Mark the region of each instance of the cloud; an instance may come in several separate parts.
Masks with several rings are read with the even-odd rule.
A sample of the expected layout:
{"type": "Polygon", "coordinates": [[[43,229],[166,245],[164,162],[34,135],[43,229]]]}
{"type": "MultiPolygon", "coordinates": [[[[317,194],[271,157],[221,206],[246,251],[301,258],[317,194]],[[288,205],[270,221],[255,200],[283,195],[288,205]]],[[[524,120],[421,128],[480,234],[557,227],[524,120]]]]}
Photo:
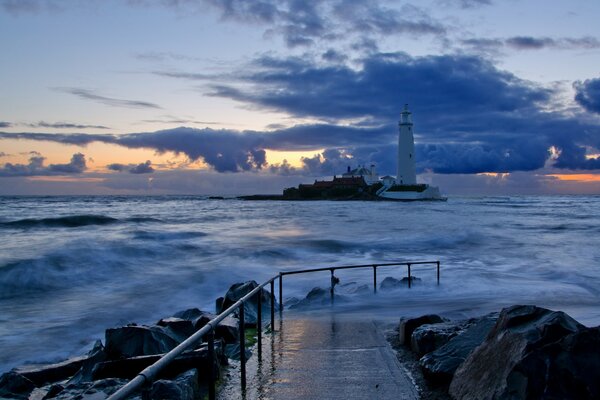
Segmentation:
{"type": "Polygon", "coordinates": [[[219,12],[222,19],[255,24],[266,26],[265,35],[281,34],[288,47],[310,46],[318,41],[342,40],[350,37],[356,39],[363,38],[368,35],[410,35],[414,36],[431,35],[443,35],[447,32],[443,24],[435,20],[425,11],[417,7],[406,4],[400,10],[387,7],[381,1],[353,0],[341,0],[325,2],[308,2],[293,0],[268,0],[256,1],[234,0],[207,0],[206,2],[219,12]]]}
{"type": "Polygon", "coordinates": [[[578,81],[574,83],[574,87],[576,91],[575,100],[579,104],[588,111],[593,113],[600,114],[600,77],[595,79],[589,79],[582,82],[578,81]]]}
{"type": "Polygon", "coordinates": [[[560,50],[595,49],[600,48],[600,40],[594,37],[588,36],[577,38],[571,38],[567,37],[563,38],[537,37],[529,36],[516,36],[507,38],[471,38],[462,40],[461,44],[482,53],[497,52],[503,49],[510,49],[522,51],[547,49],[560,50]]]}
{"type": "Polygon", "coordinates": [[[61,9],[61,6],[56,1],[50,0],[0,0],[0,8],[6,12],[15,15],[23,14],[28,13],[35,13],[39,12],[43,10],[52,10],[52,11],[61,9]]]}
{"type": "Polygon", "coordinates": [[[4,121],[0,121],[0,128],[7,128],[12,126],[13,125],[9,122],[4,121]]]}
{"type": "Polygon", "coordinates": [[[60,88],[55,88],[55,90],[77,96],[83,99],[98,102],[107,105],[115,107],[137,108],[141,108],[162,109],[159,105],[145,101],[133,100],[127,100],[108,97],[96,94],[94,91],[87,89],[62,87],[60,88]]]}
{"type": "Polygon", "coordinates": [[[24,124],[27,126],[37,128],[44,128],[67,129],[110,129],[109,127],[101,125],[95,125],[79,124],[64,122],[50,123],[43,121],[39,121],[38,123],[24,124]]]}
{"type": "Polygon", "coordinates": [[[0,177],[31,176],[42,176],[68,174],[78,174],[83,172],[87,169],[85,157],[82,153],[74,153],[69,163],[65,164],[51,164],[47,166],[44,166],[45,158],[36,154],[32,154],[28,164],[17,164],[7,163],[0,167],[0,177]]]}
{"type": "Polygon", "coordinates": [[[483,6],[487,6],[492,5],[492,0],[438,0],[439,3],[445,6],[450,7],[459,7],[463,9],[478,8],[483,6]]]}
{"type": "MultiPolygon", "coordinates": [[[[491,62],[476,56],[456,55],[412,57],[402,53],[379,53],[366,56],[358,67],[324,64],[319,59],[262,57],[239,73],[239,84],[209,86],[212,95],[240,101],[246,106],[279,111],[294,117],[308,118],[322,122],[277,128],[267,131],[240,131],[229,129],[198,129],[182,127],[158,131],[108,135],[20,133],[0,133],[0,138],[43,140],[82,145],[95,141],[111,143],[131,148],[144,148],[184,154],[192,161],[200,159],[218,172],[256,171],[265,168],[284,175],[341,173],[350,161],[353,165],[375,162],[382,173],[394,174],[397,134],[397,118],[403,103],[409,102],[415,121],[417,166],[419,171],[430,171],[448,174],[490,172],[533,171],[554,160],[557,168],[596,168],[596,162],[585,157],[585,148],[600,148],[599,123],[593,118],[547,111],[560,93],[554,88],[543,87],[496,68],[491,62]],[[294,169],[284,164],[268,167],[265,150],[296,151],[314,151],[327,148],[324,154],[302,160],[303,165],[294,169]],[[561,152],[555,160],[551,158],[549,149],[553,146],[561,152]]],[[[593,109],[593,81],[577,85],[593,109]]]]}
{"type": "Polygon", "coordinates": [[[109,170],[121,172],[126,171],[133,174],[141,174],[152,173],[155,171],[150,160],[146,160],[148,161],[138,164],[128,164],[130,165],[115,163],[107,165],[107,167],[109,170]]]}

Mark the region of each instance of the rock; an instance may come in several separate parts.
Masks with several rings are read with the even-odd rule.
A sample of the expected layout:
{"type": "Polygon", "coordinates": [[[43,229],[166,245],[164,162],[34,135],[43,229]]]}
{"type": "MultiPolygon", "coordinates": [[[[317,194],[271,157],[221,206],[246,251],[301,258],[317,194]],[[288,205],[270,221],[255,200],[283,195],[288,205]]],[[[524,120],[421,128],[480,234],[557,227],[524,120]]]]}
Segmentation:
{"type": "Polygon", "coordinates": [[[159,380],[153,383],[152,387],[148,391],[144,392],[142,398],[143,400],[176,399],[191,400],[198,399],[202,397],[197,369],[192,369],[179,375],[173,380],[159,380]]]}
{"type": "Polygon", "coordinates": [[[359,284],[355,282],[350,282],[348,283],[342,284],[337,287],[339,287],[338,291],[351,295],[360,295],[371,294],[374,290],[366,284],[359,284]]]}
{"type": "MultiPolygon", "coordinates": [[[[256,281],[249,281],[242,283],[237,283],[231,286],[225,295],[221,307],[216,313],[220,313],[226,310],[236,302],[256,288],[258,285],[256,281]]],[[[256,295],[253,299],[244,303],[244,323],[250,326],[256,326],[257,320],[258,299],[256,295]]],[[[263,289],[261,300],[263,315],[263,317],[270,313],[271,301],[271,295],[269,291],[263,289]]],[[[266,317],[262,319],[266,322],[266,317]]]]}
{"type": "MultiPolygon", "coordinates": [[[[289,307],[291,309],[307,309],[311,308],[327,306],[331,304],[331,294],[330,289],[326,289],[315,287],[309,292],[305,298],[294,304],[289,307]]],[[[334,298],[334,302],[342,302],[346,301],[346,297],[336,294],[335,293],[334,298]]]]}
{"type": "Polygon", "coordinates": [[[79,370],[66,384],[75,384],[83,382],[92,382],[92,372],[95,365],[106,360],[107,356],[101,341],[97,340],[88,355],[86,359],[79,370]]]}
{"type": "Polygon", "coordinates": [[[460,334],[451,339],[445,344],[434,351],[423,356],[420,360],[420,364],[426,377],[430,380],[438,384],[448,384],[457,369],[474,349],[482,343],[496,322],[498,318],[497,314],[493,313],[485,316],[473,323],[460,334]]]}
{"type": "MultiPolygon", "coordinates": [[[[93,371],[93,379],[118,378],[131,379],[144,369],[158,360],[162,355],[141,356],[125,359],[105,361],[97,364],[93,371]]],[[[204,377],[210,370],[210,365],[208,361],[208,352],[206,348],[195,350],[193,351],[185,352],[173,360],[160,374],[160,378],[172,378],[183,372],[193,368],[199,369],[199,373],[204,377]]],[[[222,358],[223,352],[220,346],[215,346],[215,358],[214,365],[217,370],[221,367],[219,362],[222,358]]]]}
{"type": "Polygon", "coordinates": [[[86,358],[87,357],[78,357],[63,361],[63,362],[52,364],[44,364],[40,365],[36,364],[27,365],[13,369],[13,371],[28,379],[38,387],[50,383],[56,382],[67,379],[76,373],[81,367],[86,358]]]}
{"type": "Polygon", "coordinates": [[[197,329],[195,329],[194,324],[190,320],[174,317],[164,318],[158,321],[155,325],[163,327],[167,334],[172,337],[177,339],[180,342],[182,342],[195,333],[197,329]]]}
{"type": "Polygon", "coordinates": [[[129,325],[127,326],[107,329],[105,333],[105,351],[110,359],[128,358],[132,357],[165,353],[176,347],[181,342],[169,334],[167,330],[157,326],[145,326],[129,325]]]}
{"type": "Polygon", "coordinates": [[[51,398],[58,400],[70,400],[77,399],[88,400],[105,399],[126,384],[129,381],[122,379],[105,379],[92,382],[87,382],[75,384],[69,384],[56,396],[51,398]]]}
{"type": "Polygon", "coordinates": [[[420,357],[437,349],[462,332],[466,329],[468,323],[452,322],[441,322],[443,323],[427,324],[423,325],[415,329],[411,335],[410,346],[413,352],[415,352],[419,358],[420,357]]]}
{"type": "MultiPolygon", "coordinates": [[[[228,316],[219,323],[215,330],[215,339],[221,339],[227,343],[236,343],[239,339],[239,333],[238,320],[231,316],[228,316]]],[[[173,318],[183,319],[191,322],[195,331],[200,329],[205,326],[208,322],[216,317],[214,314],[194,308],[176,313],[173,318]]]]}
{"type": "MultiPolygon", "coordinates": [[[[387,277],[380,283],[380,290],[384,291],[396,289],[402,287],[408,287],[409,280],[407,276],[399,280],[395,278],[391,277],[387,277]]],[[[410,281],[412,285],[422,280],[419,278],[411,275],[410,281]]]]}
{"type": "Polygon", "coordinates": [[[37,387],[31,380],[20,374],[14,371],[10,371],[0,376],[0,397],[15,398],[21,398],[26,399],[31,392],[37,387]]]}
{"type": "Polygon", "coordinates": [[[400,344],[409,345],[411,340],[411,336],[415,329],[422,325],[429,324],[434,324],[446,321],[439,316],[431,314],[433,315],[426,315],[415,318],[402,318],[400,321],[398,331],[399,334],[398,339],[400,344]]]}
{"type": "Polygon", "coordinates": [[[553,398],[568,399],[593,399],[600,398],[599,384],[600,380],[600,338],[598,329],[587,329],[563,312],[557,312],[533,306],[513,306],[502,310],[497,322],[482,345],[475,349],[457,370],[450,385],[450,394],[457,399],[491,399],[500,398],[523,399],[553,398]]]}

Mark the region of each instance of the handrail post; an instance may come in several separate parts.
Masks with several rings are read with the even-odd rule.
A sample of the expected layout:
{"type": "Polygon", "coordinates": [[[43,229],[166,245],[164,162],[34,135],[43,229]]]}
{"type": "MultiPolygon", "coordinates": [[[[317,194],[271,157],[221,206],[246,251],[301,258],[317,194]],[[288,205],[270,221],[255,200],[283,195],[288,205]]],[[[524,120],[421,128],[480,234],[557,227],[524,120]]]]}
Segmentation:
{"type": "Polygon", "coordinates": [[[211,325],[211,329],[207,335],[208,357],[209,367],[208,392],[208,396],[209,400],[215,400],[215,383],[216,379],[215,372],[215,363],[214,340],[214,329],[211,325]]]}
{"type": "Polygon", "coordinates": [[[279,277],[279,308],[280,314],[283,310],[282,291],[283,291],[282,280],[282,276],[283,276],[280,272],[279,277]]]}
{"type": "Polygon", "coordinates": [[[241,387],[243,392],[246,388],[246,368],[245,339],[245,325],[244,306],[243,302],[239,307],[239,341],[240,355],[241,387]]]}
{"type": "Polygon", "coordinates": [[[408,268],[408,287],[410,290],[411,286],[411,264],[409,263],[407,264],[408,268]]]}
{"type": "Polygon", "coordinates": [[[271,332],[275,332],[275,303],[274,284],[274,280],[271,280],[270,285],[270,299],[271,307],[270,311],[271,321],[271,332]]]}
{"type": "Polygon", "coordinates": [[[258,297],[257,302],[258,300],[257,307],[257,329],[256,327],[257,334],[258,358],[260,359],[262,356],[262,294],[263,290],[262,288],[258,291],[257,295],[258,297]]]}
{"type": "Polygon", "coordinates": [[[374,294],[378,293],[377,292],[377,269],[376,271],[377,265],[373,265],[373,278],[374,290],[374,294]]]}
{"type": "Polygon", "coordinates": [[[335,283],[334,268],[331,268],[330,270],[331,274],[331,278],[330,297],[331,303],[333,306],[334,302],[334,289],[335,283]]]}
{"type": "Polygon", "coordinates": [[[440,262],[438,261],[436,262],[437,266],[437,284],[439,287],[440,281],[440,262]]]}

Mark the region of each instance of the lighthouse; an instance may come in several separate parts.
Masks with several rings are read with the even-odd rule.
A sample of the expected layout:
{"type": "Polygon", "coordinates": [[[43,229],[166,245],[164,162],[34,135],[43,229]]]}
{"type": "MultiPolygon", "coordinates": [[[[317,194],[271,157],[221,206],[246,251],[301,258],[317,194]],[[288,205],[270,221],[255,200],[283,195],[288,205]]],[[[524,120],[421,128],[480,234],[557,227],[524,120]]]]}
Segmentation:
{"type": "Polygon", "coordinates": [[[414,185],[417,183],[416,178],[416,173],[414,153],[414,145],[413,126],[411,113],[408,109],[408,104],[405,104],[403,110],[400,115],[398,143],[398,160],[396,180],[396,185],[414,185]]]}

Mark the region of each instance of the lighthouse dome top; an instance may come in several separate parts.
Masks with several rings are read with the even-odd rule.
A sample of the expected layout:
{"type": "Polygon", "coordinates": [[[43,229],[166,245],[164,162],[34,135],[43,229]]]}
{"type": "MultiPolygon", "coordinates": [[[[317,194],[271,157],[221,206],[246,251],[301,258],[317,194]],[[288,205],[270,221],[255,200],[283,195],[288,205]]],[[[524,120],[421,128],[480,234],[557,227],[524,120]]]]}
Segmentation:
{"type": "Polygon", "coordinates": [[[411,113],[408,109],[408,104],[405,104],[403,110],[400,115],[400,119],[399,123],[402,124],[412,124],[412,120],[411,113]]]}

